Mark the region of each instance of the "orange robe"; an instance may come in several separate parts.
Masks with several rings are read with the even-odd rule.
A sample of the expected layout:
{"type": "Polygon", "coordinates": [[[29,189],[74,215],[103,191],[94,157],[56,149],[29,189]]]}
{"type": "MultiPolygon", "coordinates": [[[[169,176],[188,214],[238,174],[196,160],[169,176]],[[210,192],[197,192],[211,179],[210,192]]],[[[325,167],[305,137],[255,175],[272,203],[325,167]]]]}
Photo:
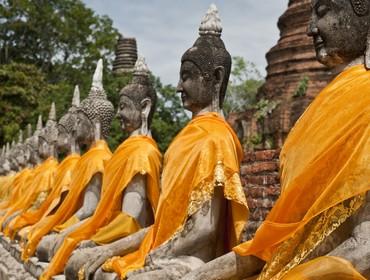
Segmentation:
{"type": "Polygon", "coordinates": [[[28,237],[28,241],[22,253],[22,259],[26,260],[33,255],[41,238],[52,230],[56,226],[63,223],[72,217],[76,211],[80,208],[83,201],[84,192],[93,176],[99,173],[103,174],[104,170],[104,162],[110,159],[112,155],[105,141],[101,140],[93,145],[77,162],[72,175],[72,179],[68,193],[64,200],[55,213],[46,217],[33,226],[27,236],[28,237]]]}
{"type": "MultiPolygon", "coordinates": [[[[49,192],[54,182],[55,173],[58,163],[56,159],[50,157],[41,164],[34,169],[31,176],[28,181],[27,187],[24,191],[20,192],[20,196],[18,200],[8,209],[6,214],[3,218],[1,222],[2,223],[9,217],[14,213],[21,210],[25,210],[29,209],[38,198],[40,194],[49,192]]],[[[8,226],[4,229],[4,234],[7,235],[11,234],[8,226]]]]}
{"type": "Polygon", "coordinates": [[[80,156],[76,154],[72,154],[67,157],[59,164],[55,173],[55,177],[54,184],[50,193],[47,197],[45,201],[36,209],[31,209],[24,212],[9,223],[9,227],[13,233],[13,237],[17,231],[26,226],[34,224],[40,220],[48,209],[52,202],[59,197],[63,187],[69,185],[71,180],[71,175],[74,168],[80,156]]]}
{"type": "Polygon", "coordinates": [[[236,247],[234,251],[243,256],[254,255],[268,262],[258,279],[281,279],[291,269],[300,264],[307,256],[323,239],[337,228],[363,205],[365,193],[370,190],[370,73],[362,66],[354,66],[344,71],[337,77],[320,93],[298,121],[289,135],[281,152],[281,178],[282,194],[266,219],[257,231],[254,239],[236,247]]]}
{"type": "Polygon", "coordinates": [[[27,168],[23,169],[23,170],[16,174],[11,186],[9,186],[10,190],[10,194],[8,200],[4,201],[0,203],[0,210],[5,210],[15,203],[19,198],[22,193],[23,187],[32,173],[31,169],[27,168]]]}
{"type": "Polygon", "coordinates": [[[42,275],[40,279],[49,279],[54,275],[61,273],[71,254],[80,241],[86,240],[93,236],[99,229],[118,219],[120,223],[117,228],[113,229],[112,235],[121,238],[136,232],[140,228],[136,220],[127,214],[122,212],[122,195],[129,184],[136,174],[147,175],[147,192],[154,214],[157,207],[160,192],[159,185],[159,181],[161,162],[161,155],[154,140],[146,136],[133,136],[124,141],[117,149],[110,160],[106,163],[104,174],[102,189],[102,197],[93,216],[73,232],[67,236],[46,270],[42,275]]]}
{"type": "Polygon", "coordinates": [[[10,188],[13,182],[13,181],[17,174],[15,173],[11,173],[11,174],[4,176],[3,175],[0,179],[0,201],[6,201],[8,198],[10,192],[10,188]]]}
{"type": "Polygon", "coordinates": [[[114,271],[123,279],[128,271],[143,267],[147,254],[154,249],[173,237],[177,231],[182,229],[188,217],[194,214],[202,207],[204,203],[212,199],[215,187],[221,187],[228,202],[229,218],[224,217],[230,224],[225,223],[225,231],[230,240],[226,240],[225,249],[229,250],[238,241],[248,216],[248,210],[246,200],[240,180],[239,173],[240,163],[242,159],[243,153],[240,143],[232,129],[225,121],[215,113],[209,113],[194,118],[176,137],[168,149],[164,159],[164,167],[161,182],[162,191],[157,212],[155,218],[155,222],[145,237],[138,251],[122,257],[115,257],[109,260],[104,264],[103,269],[107,271],[114,271]]]}

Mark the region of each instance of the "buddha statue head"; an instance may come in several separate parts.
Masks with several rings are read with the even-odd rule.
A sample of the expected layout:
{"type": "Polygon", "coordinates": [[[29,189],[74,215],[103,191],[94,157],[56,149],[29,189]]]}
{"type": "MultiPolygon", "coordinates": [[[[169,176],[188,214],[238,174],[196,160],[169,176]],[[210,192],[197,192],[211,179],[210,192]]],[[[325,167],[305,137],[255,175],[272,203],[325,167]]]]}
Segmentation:
{"type": "Polygon", "coordinates": [[[132,81],[120,91],[120,100],[117,115],[121,122],[122,129],[132,135],[137,134],[146,135],[150,135],[150,128],[157,100],[156,92],[150,78],[150,72],[143,57],[139,57],[134,68],[132,81]]]}
{"type": "Polygon", "coordinates": [[[29,153],[27,152],[27,148],[25,143],[23,141],[23,131],[21,130],[20,129],[19,134],[18,142],[16,145],[14,149],[13,155],[20,169],[23,169],[27,164],[29,160],[29,153]]]}
{"type": "Polygon", "coordinates": [[[5,171],[3,167],[3,163],[4,164],[6,159],[5,156],[6,151],[6,147],[4,144],[1,150],[0,161],[0,174],[1,176],[5,175],[5,171]]]}
{"type": "Polygon", "coordinates": [[[25,142],[26,142],[27,151],[29,154],[29,161],[30,165],[36,165],[40,162],[39,149],[39,136],[41,132],[42,128],[42,117],[43,116],[39,115],[37,124],[36,129],[31,137],[27,138],[25,142]]]}
{"type": "Polygon", "coordinates": [[[95,141],[99,139],[108,137],[112,119],[114,116],[114,108],[112,103],[108,99],[102,84],[103,70],[103,62],[101,58],[98,62],[93,78],[92,85],[88,96],[81,102],[80,106],[77,110],[77,124],[75,128],[76,130],[77,142],[83,145],[90,146],[95,141]]]}
{"type": "Polygon", "coordinates": [[[11,171],[11,167],[10,158],[11,157],[10,144],[8,143],[6,143],[5,148],[4,155],[1,167],[3,174],[6,174],[10,172],[11,171]]]}
{"type": "Polygon", "coordinates": [[[363,60],[361,61],[369,70],[370,66],[370,36],[368,36],[369,30],[369,20],[370,0],[312,0],[312,10],[311,21],[308,30],[308,35],[313,37],[317,58],[320,62],[330,67],[348,64],[358,58],[363,60]]]}
{"type": "Polygon", "coordinates": [[[192,112],[194,116],[205,110],[217,112],[221,111],[226,92],[231,69],[231,57],[225,47],[224,43],[221,38],[222,28],[220,19],[216,6],[212,4],[203,19],[199,29],[199,36],[194,45],[183,54],[181,61],[180,78],[177,91],[181,93],[181,97],[184,108],[192,112]]]}
{"type": "Polygon", "coordinates": [[[62,116],[58,123],[58,135],[57,148],[58,152],[75,152],[75,146],[74,148],[75,143],[74,138],[74,128],[77,123],[77,109],[80,105],[80,96],[79,87],[76,85],[75,87],[71,106],[66,114],[62,116]]]}
{"type": "Polygon", "coordinates": [[[42,159],[46,159],[51,156],[52,156],[56,157],[55,150],[56,145],[58,136],[58,131],[57,127],[56,114],[55,103],[53,102],[50,109],[49,114],[49,116],[45,126],[41,131],[39,135],[39,154],[42,159]]]}

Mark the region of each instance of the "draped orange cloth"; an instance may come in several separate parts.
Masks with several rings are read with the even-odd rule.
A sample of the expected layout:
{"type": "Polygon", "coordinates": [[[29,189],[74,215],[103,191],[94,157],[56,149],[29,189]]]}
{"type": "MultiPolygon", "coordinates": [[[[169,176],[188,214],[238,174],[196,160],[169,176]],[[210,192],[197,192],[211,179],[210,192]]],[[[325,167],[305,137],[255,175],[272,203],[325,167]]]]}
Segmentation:
{"type": "Polygon", "coordinates": [[[39,221],[43,217],[45,213],[48,209],[53,201],[59,197],[63,187],[69,185],[71,181],[72,172],[80,156],[76,154],[73,154],[66,157],[58,166],[55,173],[55,177],[54,184],[50,193],[42,204],[36,209],[31,209],[24,212],[10,222],[9,227],[13,233],[13,235],[19,230],[24,227],[28,225],[32,225],[39,221]]]}
{"type": "Polygon", "coordinates": [[[279,246],[289,239],[315,219],[345,201],[363,195],[370,190],[370,73],[363,66],[354,66],[344,71],[333,80],[316,98],[297,122],[288,137],[281,152],[281,179],[282,193],[269,215],[257,231],[253,240],[249,241],[234,248],[235,253],[243,256],[254,255],[268,262],[267,266],[273,255],[277,253],[279,246]]]}
{"type": "MultiPolygon", "coordinates": [[[[193,119],[177,136],[171,144],[166,153],[164,160],[164,167],[161,182],[162,191],[157,212],[155,218],[155,222],[144,239],[138,251],[122,257],[116,257],[107,261],[102,268],[108,271],[115,271],[123,279],[128,271],[143,267],[147,254],[171,238],[177,231],[182,229],[188,217],[198,211],[204,203],[212,198],[215,187],[223,187],[224,195],[228,202],[230,213],[230,224],[225,223],[225,231],[229,231],[230,240],[225,241],[232,243],[238,240],[248,216],[248,210],[246,200],[239,177],[239,169],[243,154],[241,146],[237,137],[230,126],[217,113],[207,113],[193,119]]],[[[234,244],[224,244],[228,247],[234,244]]]]}
{"type": "Polygon", "coordinates": [[[22,193],[23,187],[32,173],[31,169],[27,168],[24,169],[16,174],[11,186],[9,186],[11,192],[9,196],[8,200],[4,201],[0,203],[0,210],[4,210],[15,204],[15,203],[19,198],[19,197],[22,193]]]}
{"type": "Polygon", "coordinates": [[[93,216],[91,217],[76,230],[66,236],[63,243],[40,278],[40,280],[49,279],[54,275],[62,272],[67,261],[78,243],[91,237],[102,227],[113,221],[118,217],[120,222],[119,227],[113,231],[115,232],[119,231],[122,238],[137,231],[139,228],[135,220],[127,214],[120,215],[122,207],[122,195],[126,188],[133,179],[136,174],[147,175],[147,192],[154,214],[157,207],[160,192],[159,181],[161,162],[161,155],[156,144],[152,138],[145,136],[132,136],[122,143],[117,149],[110,160],[106,163],[103,180],[102,191],[102,197],[93,216]]]}
{"type": "Polygon", "coordinates": [[[362,275],[355,270],[351,263],[343,259],[335,257],[329,256],[325,256],[313,260],[309,262],[298,266],[290,271],[282,280],[367,280],[362,275]]]}
{"type": "Polygon", "coordinates": [[[72,175],[72,179],[68,193],[64,200],[55,213],[44,218],[34,225],[28,234],[28,241],[22,253],[22,259],[26,260],[33,255],[39,242],[43,236],[47,234],[56,226],[68,220],[78,210],[82,203],[83,199],[84,191],[90,181],[94,175],[99,173],[103,174],[104,170],[104,162],[110,159],[112,155],[105,141],[101,140],[95,143],[84,155],[82,155],[76,164],[72,175]]]}
{"type": "MultiPolygon", "coordinates": [[[[54,182],[55,173],[58,163],[56,159],[52,157],[50,157],[38,166],[33,170],[32,175],[29,179],[26,190],[21,192],[18,200],[7,210],[7,214],[3,218],[2,223],[10,216],[17,211],[21,210],[25,210],[29,209],[36,200],[41,193],[45,193],[49,192],[54,182]]],[[[11,233],[8,226],[3,230],[5,235],[9,235],[11,233]]]]}
{"type": "MultiPolygon", "coordinates": [[[[5,176],[0,177],[0,201],[6,201],[8,198],[10,193],[10,189],[14,180],[14,179],[16,176],[15,172],[5,176]]],[[[1,207],[1,202],[0,205],[1,207]]]]}

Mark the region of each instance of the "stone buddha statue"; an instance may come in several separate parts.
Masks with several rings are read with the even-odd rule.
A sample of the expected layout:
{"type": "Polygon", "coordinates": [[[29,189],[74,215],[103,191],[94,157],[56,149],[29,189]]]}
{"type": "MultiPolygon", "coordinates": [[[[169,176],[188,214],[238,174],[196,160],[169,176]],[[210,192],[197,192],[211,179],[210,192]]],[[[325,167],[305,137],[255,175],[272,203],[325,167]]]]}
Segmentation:
{"type": "MultiPolygon", "coordinates": [[[[59,208],[68,192],[68,188],[71,182],[72,174],[76,164],[80,158],[78,145],[76,148],[74,128],[77,122],[77,109],[80,103],[80,94],[77,85],[74,91],[72,103],[66,114],[62,116],[57,124],[53,123],[52,136],[46,142],[54,146],[51,151],[52,153],[57,151],[58,155],[63,154],[64,158],[58,165],[55,174],[54,183],[46,198],[39,206],[37,210],[33,209],[22,214],[22,215],[14,225],[13,229],[18,232],[22,240],[26,243],[28,242],[28,234],[42,219],[51,215],[59,208]]],[[[27,260],[29,256],[28,250],[24,250],[22,254],[22,259],[27,260]]],[[[46,146],[45,150],[48,150],[46,146]]]]}
{"type": "MultiPolygon", "coordinates": [[[[133,234],[152,225],[155,210],[157,206],[159,197],[159,181],[161,162],[161,155],[155,142],[151,137],[150,127],[155,109],[156,99],[156,93],[152,84],[149,70],[143,58],[140,57],[135,64],[132,81],[120,91],[120,101],[117,115],[121,121],[122,130],[128,133],[129,137],[120,144],[110,160],[106,162],[102,187],[103,193],[95,211],[94,215],[72,232],[65,236],[63,242],[51,261],[47,271],[43,274],[44,280],[54,275],[62,272],[71,254],[81,241],[86,240],[81,247],[104,245],[133,234]]],[[[77,257],[85,252],[80,252],[73,256],[65,270],[66,277],[73,279],[83,274],[86,258],[77,257]]],[[[103,254],[106,248],[102,246],[96,248],[100,254],[93,253],[87,257],[92,259],[103,254]]]]}
{"type": "MultiPolygon", "coordinates": [[[[222,116],[222,109],[231,67],[231,57],[220,37],[222,29],[217,8],[212,4],[199,28],[200,35],[192,47],[184,53],[181,60],[180,81],[177,89],[181,94],[184,107],[192,113],[193,119],[176,137],[165,154],[163,171],[161,179],[161,195],[153,226],[147,231],[141,231],[107,246],[114,257],[105,262],[102,268],[95,273],[95,279],[112,279],[116,277],[132,279],[177,279],[192,270],[230,250],[236,244],[247,218],[248,211],[239,176],[239,168],[242,155],[241,146],[235,134],[222,116]],[[228,214],[234,217],[227,221],[228,214]]],[[[85,264],[85,271],[96,269],[108,255],[104,255],[85,264]]]]}
{"type": "MultiPolygon", "coordinates": [[[[58,163],[56,159],[55,146],[58,134],[56,118],[55,104],[52,103],[49,114],[48,120],[44,128],[43,127],[38,135],[38,153],[42,162],[33,169],[32,180],[25,189],[21,199],[13,207],[12,214],[8,216],[2,225],[7,235],[14,239],[15,235],[14,227],[15,223],[16,223],[20,213],[26,212],[30,209],[35,210],[39,208],[39,207],[47,197],[52,188],[56,168],[58,163]]],[[[20,149],[23,145],[19,144],[14,148],[14,157],[19,167],[22,167],[21,164],[25,165],[26,162],[23,158],[24,151],[20,149]]]]}
{"type": "Polygon", "coordinates": [[[312,36],[318,60],[327,66],[336,68],[339,74],[316,98],[298,121],[286,140],[280,156],[282,194],[266,220],[257,231],[254,239],[234,248],[234,252],[230,253],[204,265],[183,278],[187,280],[204,279],[243,279],[255,275],[256,279],[370,279],[370,158],[370,116],[370,80],[370,45],[369,34],[370,2],[366,0],[339,0],[333,1],[313,0],[311,20],[307,35],[312,36]]]}
{"type": "Polygon", "coordinates": [[[55,103],[53,102],[50,109],[49,116],[44,128],[41,131],[39,137],[39,154],[42,161],[43,161],[51,157],[57,158],[56,149],[56,144],[58,136],[58,131],[56,118],[56,114],[55,103]]]}
{"type": "Polygon", "coordinates": [[[76,137],[77,144],[84,147],[88,150],[81,158],[76,168],[80,166],[80,172],[76,172],[75,177],[72,181],[68,194],[54,216],[50,218],[48,225],[37,234],[38,238],[41,232],[49,233],[52,230],[62,234],[52,234],[44,236],[39,245],[37,251],[37,255],[41,261],[48,261],[53,255],[55,251],[53,248],[61,244],[65,235],[69,232],[76,228],[93,214],[100,198],[102,179],[102,175],[104,168],[103,162],[112,156],[104,139],[108,136],[112,119],[114,115],[114,109],[112,103],[108,100],[102,84],[103,66],[103,62],[101,58],[98,62],[93,78],[92,85],[88,96],[81,103],[77,110],[77,123],[74,129],[76,137]],[[76,211],[71,213],[79,204],[81,205],[76,211]],[[83,182],[89,177],[88,182],[83,182]],[[92,161],[88,163],[90,156],[92,161]],[[66,216],[70,219],[65,220],[66,216]]]}
{"type": "Polygon", "coordinates": [[[76,133],[74,129],[77,123],[77,110],[80,105],[80,93],[78,85],[76,85],[74,91],[72,102],[72,104],[67,113],[63,116],[61,118],[58,123],[58,132],[57,149],[58,153],[66,153],[68,154],[75,153],[79,154],[80,152],[79,146],[76,142],[76,133]]]}
{"type": "Polygon", "coordinates": [[[29,154],[29,163],[33,166],[35,166],[41,162],[41,160],[39,154],[39,136],[43,127],[42,121],[42,117],[43,116],[39,115],[37,123],[36,128],[32,136],[26,139],[25,143],[26,143],[27,150],[29,154]]]}

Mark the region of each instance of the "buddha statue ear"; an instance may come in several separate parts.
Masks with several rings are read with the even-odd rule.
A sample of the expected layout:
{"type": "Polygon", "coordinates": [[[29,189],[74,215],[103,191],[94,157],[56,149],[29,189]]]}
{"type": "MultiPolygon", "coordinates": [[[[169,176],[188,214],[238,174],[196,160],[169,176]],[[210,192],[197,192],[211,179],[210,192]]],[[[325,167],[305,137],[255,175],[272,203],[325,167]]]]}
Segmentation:
{"type": "Polygon", "coordinates": [[[101,134],[102,136],[101,129],[101,125],[100,121],[96,120],[94,123],[94,140],[97,141],[101,139],[101,134]]]}
{"type": "Polygon", "coordinates": [[[149,123],[148,123],[150,111],[151,111],[152,103],[151,99],[150,98],[146,98],[141,101],[141,134],[144,135],[148,135],[149,133],[149,123]]]}
{"type": "Polygon", "coordinates": [[[366,45],[365,58],[364,64],[365,62],[365,68],[368,70],[370,70],[370,26],[368,30],[366,45]]]}
{"type": "Polygon", "coordinates": [[[224,81],[225,75],[225,68],[222,66],[217,66],[214,72],[215,90],[215,94],[213,95],[213,99],[212,103],[213,111],[218,112],[222,111],[221,110],[221,105],[220,101],[222,86],[224,81]]]}

